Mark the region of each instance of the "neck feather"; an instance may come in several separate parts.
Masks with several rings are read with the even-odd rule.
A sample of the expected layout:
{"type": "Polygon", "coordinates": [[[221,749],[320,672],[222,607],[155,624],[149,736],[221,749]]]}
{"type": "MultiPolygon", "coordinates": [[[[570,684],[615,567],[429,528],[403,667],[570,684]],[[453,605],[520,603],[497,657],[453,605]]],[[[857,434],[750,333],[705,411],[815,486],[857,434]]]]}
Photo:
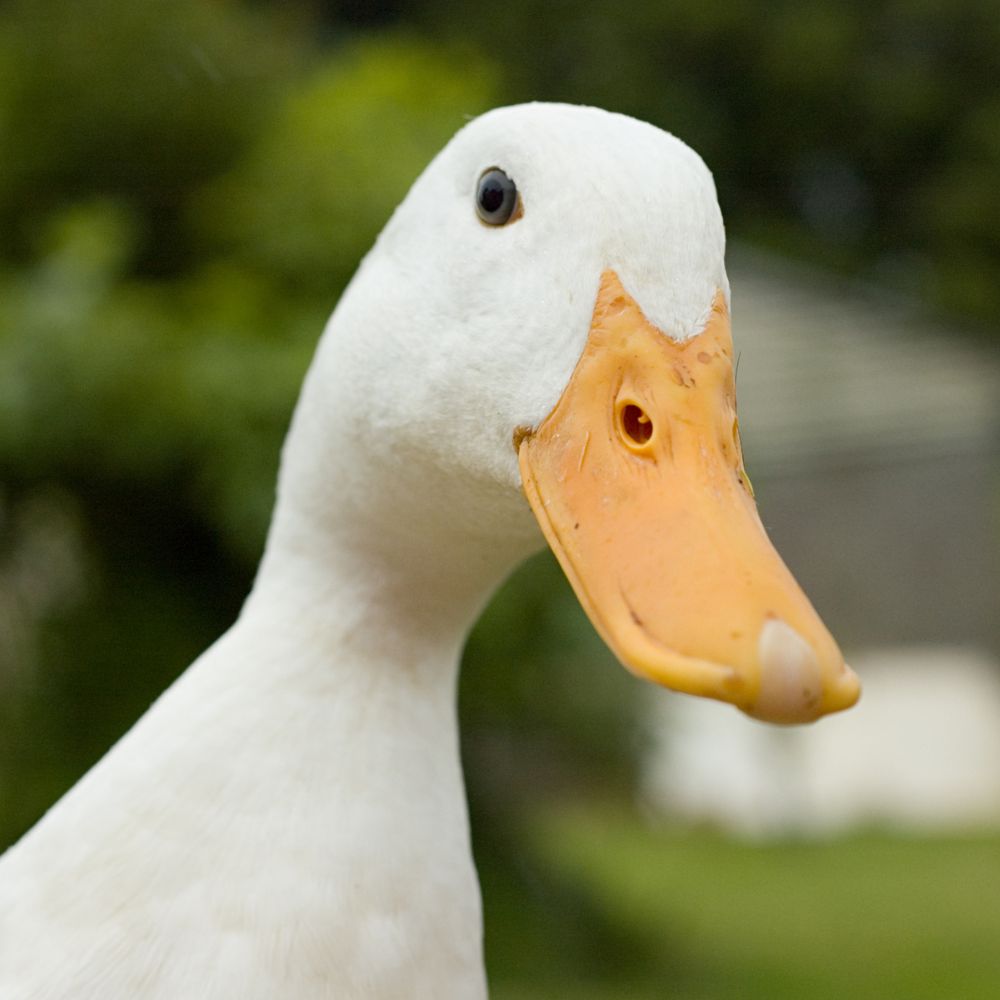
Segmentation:
{"type": "Polygon", "coordinates": [[[313,531],[291,507],[279,508],[259,576],[237,623],[185,673],[89,775],[13,850],[8,869],[19,918],[8,939],[12,950],[33,955],[33,968],[61,968],[74,988],[86,980],[94,956],[129,949],[129,962],[100,962],[101,996],[247,996],[484,997],[479,893],[471,855],[455,710],[457,663],[464,635],[506,567],[486,545],[438,545],[435,552],[360,545],[341,531],[313,531]],[[219,956],[220,929],[243,944],[231,962],[219,956]],[[52,940],[51,962],[31,941],[52,940]],[[130,941],[121,942],[118,928],[128,925],[130,941]],[[162,991],[147,987],[160,976],[162,991]]]}

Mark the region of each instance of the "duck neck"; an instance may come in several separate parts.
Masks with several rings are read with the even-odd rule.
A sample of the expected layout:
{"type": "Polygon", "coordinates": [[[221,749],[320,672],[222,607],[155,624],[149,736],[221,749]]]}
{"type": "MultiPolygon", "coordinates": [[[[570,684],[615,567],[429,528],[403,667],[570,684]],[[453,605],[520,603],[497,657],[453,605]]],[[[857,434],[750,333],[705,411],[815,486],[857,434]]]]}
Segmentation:
{"type": "Polygon", "coordinates": [[[531,546],[505,545],[497,539],[450,534],[447,530],[430,529],[417,518],[403,514],[397,524],[371,524],[347,511],[334,527],[312,527],[310,516],[284,509],[279,502],[257,578],[241,617],[294,619],[306,626],[305,641],[323,649],[335,661],[352,651],[366,660],[379,660],[411,669],[417,659],[436,664],[438,674],[453,678],[465,636],[498,585],[531,550],[531,546]]]}
{"type": "MultiPolygon", "coordinates": [[[[472,860],[459,750],[456,698],[458,663],[465,636],[499,582],[540,540],[525,503],[514,488],[496,502],[497,487],[411,456],[407,462],[368,446],[362,434],[345,434],[333,444],[322,428],[345,426],[328,411],[341,405],[308,380],[283,456],[276,509],[257,580],[229,641],[225,687],[256,708],[243,713],[268,729],[249,738],[268,760],[250,766],[254,781],[274,773],[283,805],[282,836],[296,839],[294,854],[308,868],[303,876],[324,886],[310,918],[334,944],[329,967],[385,984],[371,996],[417,995],[472,998],[484,995],[479,891],[472,860]],[[365,959],[367,928],[400,942],[407,966],[394,973],[383,942],[365,959]]],[[[358,995],[346,985],[336,995],[358,995]]],[[[246,733],[239,751],[247,756],[246,733]]]]}
{"type": "Polygon", "coordinates": [[[371,996],[425,995],[483,997],[481,905],[471,851],[455,708],[458,662],[465,634],[503,572],[476,544],[462,551],[439,540],[435,558],[412,542],[408,550],[389,532],[379,547],[370,536],[320,532],[279,509],[255,586],[231,635],[248,672],[237,679],[248,701],[268,703],[271,737],[253,736],[256,747],[285,746],[278,766],[254,765],[256,774],[279,774],[283,830],[298,841],[295,854],[306,862],[303,876],[322,886],[309,917],[331,943],[331,967],[382,985],[371,996]],[[384,946],[365,936],[375,927],[401,943],[406,967],[387,960],[384,946]]]}

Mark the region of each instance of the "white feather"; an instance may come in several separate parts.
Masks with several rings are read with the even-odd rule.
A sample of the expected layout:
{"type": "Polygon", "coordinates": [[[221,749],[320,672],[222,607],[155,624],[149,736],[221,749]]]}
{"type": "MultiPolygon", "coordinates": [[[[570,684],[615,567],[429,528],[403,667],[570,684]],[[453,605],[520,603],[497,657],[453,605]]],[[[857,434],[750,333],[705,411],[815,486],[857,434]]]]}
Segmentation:
{"type": "Polygon", "coordinates": [[[601,272],[612,266],[654,323],[680,339],[700,330],[717,287],[726,288],[723,229],[710,175],[696,153],[652,126],[595,109],[531,104],[492,112],[466,126],[421,175],[367,256],[332,317],[310,370],[283,454],[277,506],[258,580],[236,624],[181,677],[101,762],[0,863],[0,995],[6,1000],[164,998],[420,998],[473,1000],[486,994],[479,895],[470,850],[455,717],[456,664],[465,635],[499,581],[542,540],[522,494],[511,438],[515,426],[536,424],[553,408],[583,348],[601,272]],[[473,210],[476,180],[491,165],[505,169],[521,190],[525,217],[507,227],[487,228],[473,210]]]}

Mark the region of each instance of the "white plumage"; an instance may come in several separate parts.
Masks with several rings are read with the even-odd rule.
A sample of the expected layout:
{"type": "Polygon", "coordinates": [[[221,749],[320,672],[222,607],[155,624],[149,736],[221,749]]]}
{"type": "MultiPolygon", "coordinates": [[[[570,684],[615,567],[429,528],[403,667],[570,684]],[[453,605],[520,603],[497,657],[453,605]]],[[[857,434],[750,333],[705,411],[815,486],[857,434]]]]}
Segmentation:
{"type": "Polygon", "coordinates": [[[489,113],[465,127],[416,181],[341,299],[317,351],[284,449],[275,514],[259,575],[238,621],[158,701],[112,751],[0,861],[0,995],[6,1000],[165,998],[469,1000],[485,996],[480,903],[471,855],[457,739],[455,688],[458,657],[467,631],[501,579],[542,540],[521,491],[511,430],[540,423],[559,398],[585,343],[601,273],[613,267],[653,323],[684,336],[700,331],[717,288],[726,289],[723,229],[710,174],[683,143],[648,125],[595,109],[530,104],[489,113]],[[482,225],[473,207],[476,179],[495,164],[517,181],[525,218],[500,230],[482,225]]]}

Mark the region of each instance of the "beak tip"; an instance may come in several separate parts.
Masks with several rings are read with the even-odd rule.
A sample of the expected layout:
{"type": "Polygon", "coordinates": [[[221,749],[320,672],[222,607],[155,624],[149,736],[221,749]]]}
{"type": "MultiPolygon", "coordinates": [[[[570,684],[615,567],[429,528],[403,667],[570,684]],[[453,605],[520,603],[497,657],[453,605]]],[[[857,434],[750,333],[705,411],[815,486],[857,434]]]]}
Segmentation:
{"type": "Polygon", "coordinates": [[[824,671],[813,647],[793,628],[781,619],[771,618],[762,628],[758,642],[758,658],[760,666],[760,683],[755,701],[745,709],[748,714],[764,721],[789,724],[811,722],[828,712],[848,707],[858,699],[859,687],[856,675],[844,664],[840,663],[840,674],[832,685],[824,677],[824,671]]]}
{"type": "Polygon", "coordinates": [[[858,702],[861,696],[862,690],[860,679],[849,665],[843,663],[836,690],[835,706],[834,710],[838,710],[850,708],[858,702]]]}

